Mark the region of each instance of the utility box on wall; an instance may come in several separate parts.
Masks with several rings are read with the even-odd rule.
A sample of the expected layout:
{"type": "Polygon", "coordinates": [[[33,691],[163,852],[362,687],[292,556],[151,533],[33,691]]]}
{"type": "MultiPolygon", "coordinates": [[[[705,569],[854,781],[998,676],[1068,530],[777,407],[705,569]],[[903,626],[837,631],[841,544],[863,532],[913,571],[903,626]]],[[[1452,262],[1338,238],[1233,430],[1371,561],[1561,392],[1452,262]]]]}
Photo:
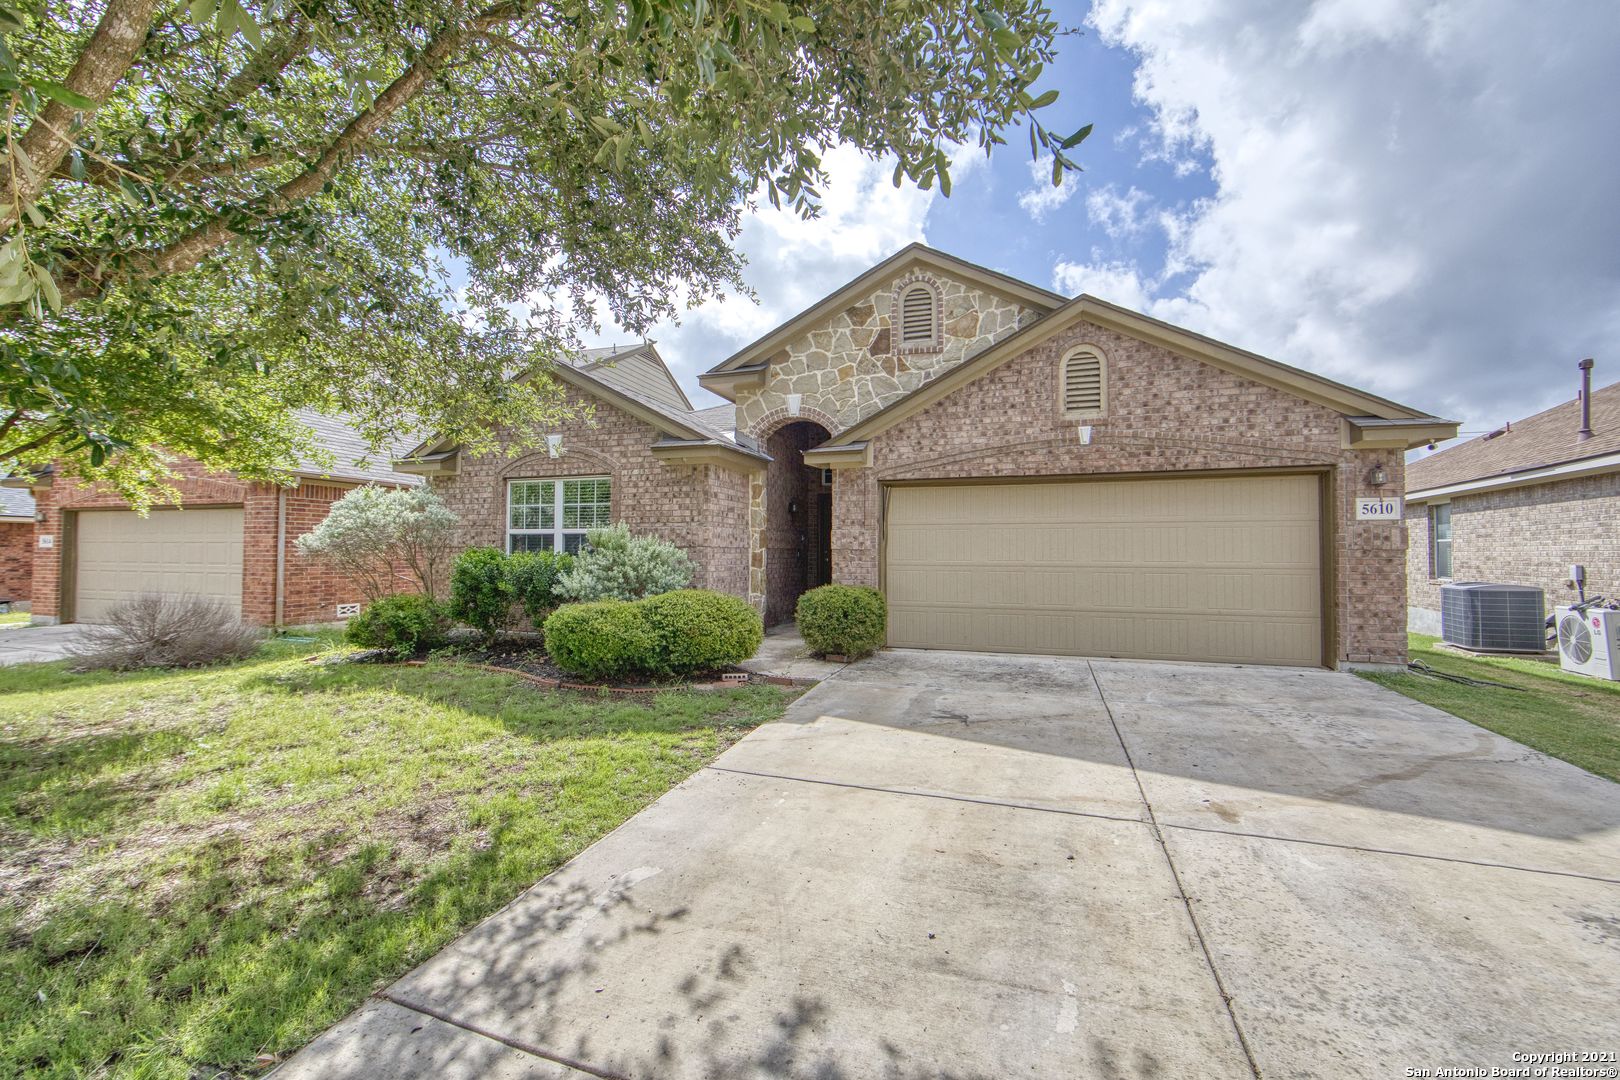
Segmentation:
{"type": "Polygon", "coordinates": [[[1483,651],[1526,652],[1543,653],[1547,649],[1543,591],[1537,587],[1479,582],[1461,582],[1441,586],[1441,620],[1443,641],[1464,648],[1483,651]]]}

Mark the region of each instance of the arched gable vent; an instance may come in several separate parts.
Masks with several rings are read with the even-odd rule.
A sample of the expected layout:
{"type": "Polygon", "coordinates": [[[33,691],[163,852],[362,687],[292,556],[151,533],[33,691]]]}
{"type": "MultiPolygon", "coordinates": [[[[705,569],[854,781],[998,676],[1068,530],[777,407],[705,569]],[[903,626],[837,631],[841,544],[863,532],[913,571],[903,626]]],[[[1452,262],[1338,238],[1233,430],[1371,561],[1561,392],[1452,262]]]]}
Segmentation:
{"type": "Polygon", "coordinates": [[[1062,361],[1060,390],[1063,411],[1066,416],[1099,416],[1104,413],[1106,402],[1106,373],[1104,360],[1100,353],[1089,348],[1079,348],[1067,354],[1062,361]]]}
{"type": "Polygon", "coordinates": [[[931,347],[936,343],[938,335],[936,298],[932,289],[926,284],[918,283],[907,287],[902,293],[900,305],[900,343],[902,347],[931,347]]]}

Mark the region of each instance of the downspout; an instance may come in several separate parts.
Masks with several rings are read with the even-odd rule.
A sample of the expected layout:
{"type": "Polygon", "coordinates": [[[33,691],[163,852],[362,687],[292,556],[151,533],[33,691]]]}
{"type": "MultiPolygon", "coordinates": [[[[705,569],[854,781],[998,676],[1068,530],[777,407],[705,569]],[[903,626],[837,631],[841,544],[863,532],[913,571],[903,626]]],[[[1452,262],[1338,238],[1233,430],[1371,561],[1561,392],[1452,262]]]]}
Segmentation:
{"type": "Polygon", "coordinates": [[[274,602],[274,628],[278,633],[284,628],[284,597],[286,558],[286,487],[278,487],[277,539],[274,602]]]}

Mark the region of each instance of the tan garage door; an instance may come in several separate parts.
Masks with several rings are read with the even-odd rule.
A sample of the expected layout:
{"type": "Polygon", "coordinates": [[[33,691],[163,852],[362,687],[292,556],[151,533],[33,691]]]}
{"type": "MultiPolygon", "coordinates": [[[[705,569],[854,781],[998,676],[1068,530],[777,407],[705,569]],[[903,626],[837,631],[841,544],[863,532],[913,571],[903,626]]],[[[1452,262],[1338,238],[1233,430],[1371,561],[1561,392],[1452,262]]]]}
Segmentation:
{"type": "Polygon", "coordinates": [[[202,509],[154,510],[144,519],[131,511],[83,511],[77,516],[76,564],[74,618],[81,622],[97,622],[114,605],[145,593],[194,594],[222,599],[240,612],[243,559],[243,514],[240,508],[202,509]]]}
{"type": "Polygon", "coordinates": [[[1310,475],[899,487],[889,490],[884,580],[890,604],[889,644],[901,647],[1307,665],[1322,663],[1319,481],[1310,475]]]}

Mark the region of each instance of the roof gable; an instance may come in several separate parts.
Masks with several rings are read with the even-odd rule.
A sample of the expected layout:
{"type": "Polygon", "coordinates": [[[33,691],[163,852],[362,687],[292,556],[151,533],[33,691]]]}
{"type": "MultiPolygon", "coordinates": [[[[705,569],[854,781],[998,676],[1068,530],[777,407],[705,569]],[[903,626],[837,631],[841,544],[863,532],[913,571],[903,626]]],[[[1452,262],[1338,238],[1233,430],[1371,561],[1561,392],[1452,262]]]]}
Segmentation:
{"type": "Polygon", "coordinates": [[[1190,357],[1338,411],[1347,418],[1389,421],[1398,426],[1409,420],[1414,430],[1421,428],[1423,441],[1457,425],[1414,409],[1107,302],[1084,293],[900,399],[856,423],[839,436],[846,443],[867,439],[1081,321],[1085,320],[1190,357]]]}
{"type": "Polygon", "coordinates": [[[1592,392],[1591,411],[1592,437],[1579,440],[1580,406],[1578,397],[1522,420],[1510,422],[1505,431],[1472,439],[1407,465],[1406,474],[1407,491],[1418,492],[1538,468],[1542,468],[1620,452],[1620,381],[1592,392]]]}
{"type": "Polygon", "coordinates": [[[1062,295],[972,263],[919,243],[914,243],[873,267],[797,314],[700,376],[700,383],[708,376],[753,367],[798,335],[812,328],[824,318],[860,300],[884,281],[920,269],[929,270],[1010,298],[1044,313],[1060,307],[1066,301],[1062,295]]]}
{"type": "Polygon", "coordinates": [[[604,381],[614,384],[681,411],[692,412],[692,404],[651,341],[630,348],[610,347],[588,350],[581,354],[573,366],[596,375],[604,381]]]}

